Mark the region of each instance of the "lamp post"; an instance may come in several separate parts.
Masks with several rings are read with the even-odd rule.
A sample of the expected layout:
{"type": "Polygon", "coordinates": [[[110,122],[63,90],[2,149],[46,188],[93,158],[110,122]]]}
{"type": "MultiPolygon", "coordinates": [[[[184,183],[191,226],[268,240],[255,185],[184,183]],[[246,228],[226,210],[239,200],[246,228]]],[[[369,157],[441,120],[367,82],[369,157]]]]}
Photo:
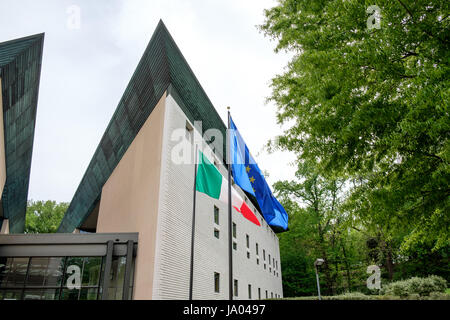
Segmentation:
{"type": "Polygon", "coordinates": [[[319,300],[321,300],[320,287],[318,271],[318,269],[317,267],[321,265],[325,262],[325,260],[321,258],[318,258],[314,263],[316,275],[317,286],[318,292],[318,296],[319,300]]]}

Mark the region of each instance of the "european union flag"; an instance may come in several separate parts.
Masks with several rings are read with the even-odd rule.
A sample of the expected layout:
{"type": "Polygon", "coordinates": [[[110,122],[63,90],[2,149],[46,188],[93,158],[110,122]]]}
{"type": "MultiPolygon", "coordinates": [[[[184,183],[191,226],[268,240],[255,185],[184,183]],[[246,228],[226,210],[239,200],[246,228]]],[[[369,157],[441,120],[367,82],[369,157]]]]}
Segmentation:
{"type": "Polygon", "coordinates": [[[250,153],[242,137],[236,127],[230,116],[230,149],[232,173],[235,183],[239,185],[245,191],[255,196],[264,217],[269,225],[286,231],[288,227],[288,215],[283,207],[272,193],[263,175],[256,162],[250,153]]]}

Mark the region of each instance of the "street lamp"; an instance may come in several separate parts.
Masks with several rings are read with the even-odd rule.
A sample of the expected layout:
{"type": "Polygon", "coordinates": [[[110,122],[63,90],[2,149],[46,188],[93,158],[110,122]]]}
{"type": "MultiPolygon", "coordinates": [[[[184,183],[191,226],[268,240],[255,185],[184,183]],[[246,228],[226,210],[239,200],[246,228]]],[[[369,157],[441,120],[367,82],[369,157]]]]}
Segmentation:
{"type": "Polygon", "coordinates": [[[317,267],[321,265],[325,262],[325,260],[321,258],[318,258],[314,263],[316,275],[316,279],[317,283],[318,295],[320,301],[321,299],[320,289],[319,278],[318,271],[317,267]]]}

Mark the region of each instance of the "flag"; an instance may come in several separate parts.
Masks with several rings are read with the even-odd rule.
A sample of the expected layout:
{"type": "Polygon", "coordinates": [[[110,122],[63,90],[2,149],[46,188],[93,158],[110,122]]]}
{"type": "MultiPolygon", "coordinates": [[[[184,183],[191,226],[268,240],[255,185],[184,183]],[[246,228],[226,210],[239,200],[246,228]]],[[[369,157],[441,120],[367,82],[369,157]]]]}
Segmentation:
{"type": "Polygon", "coordinates": [[[256,162],[250,153],[248,148],[230,116],[230,150],[232,173],[235,183],[247,192],[255,197],[264,217],[268,224],[276,228],[280,228],[287,231],[288,225],[288,215],[283,207],[272,193],[261,171],[256,162]]]}
{"type": "MultiPolygon", "coordinates": [[[[218,169],[205,157],[203,153],[199,151],[199,160],[196,181],[196,190],[205,194],[206,194],[212,198],[217,199],[225,203],[228,203],[228,181],[222,175],[218,169]]],[[[232,206],[248,220],[257,225],[260,226],[259,220],[246,203],[234,188],[232,188],[232,206]]]]}

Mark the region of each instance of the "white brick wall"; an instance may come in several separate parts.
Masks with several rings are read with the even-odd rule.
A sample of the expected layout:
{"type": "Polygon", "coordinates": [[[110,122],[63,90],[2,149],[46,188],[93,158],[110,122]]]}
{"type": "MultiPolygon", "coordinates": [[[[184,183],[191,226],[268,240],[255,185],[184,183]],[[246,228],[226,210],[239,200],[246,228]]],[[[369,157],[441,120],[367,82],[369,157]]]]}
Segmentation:
{"type": "MultiPolygon", "coordinates": [[[[171,141],[171,133],[178,128],[185,128],[187,118],[170,94],[166,100],[165,123],[164,127],[160,199],[158,221],[153,295],[154,299],[188,299],[189,289],[190,255],[193,198],[194,164],[174,164],[171,160],[172,147],[179,141],[171,141]]],[[[228,214],[226,205],[201,193],[197,193],[193,299],[228,299],[228,214]],[[220,293],[214,293],[214,272],[220,273],[220,293]],[[219,226],[214,225],[214,205],[219,208],[219,226]],[[220,239],[214,237],[214,227],[220,230],[220,239]]],[[[248,299],[248,284],[251,284],[252,293],[251,298],[258,299],[258,288],[261,288],[261,298],[265,298],[266,289],[269,297],[277,295],[282,297],[281,272],[278,238],[264,221],[261,227],[254,225],[233,209],[233,220],[237,226],[237,251],[233,250],[233,277],[238,280],[239,288],[238,296],[233,299],[248,299]],[[268,254],[277,261],[278,266],[275,270],[278,275],[274,274],[273,260],[269,265],[268,254]],[[246,233],[250,238],[250,259],[247,258],[246,233]],[[256,262],[255,243],[259,243],[259,266],[256,262]],[[266,260],[263,259],[263,250],[266,250],[266,260]]],[[[222,174],[226,176],[225,167],[220,167],[222,174]]],[[[255,207],[249,202],[250,209],[255,207]]],[[[242,191],[237,188],[243,197],[242,191]]]]}

